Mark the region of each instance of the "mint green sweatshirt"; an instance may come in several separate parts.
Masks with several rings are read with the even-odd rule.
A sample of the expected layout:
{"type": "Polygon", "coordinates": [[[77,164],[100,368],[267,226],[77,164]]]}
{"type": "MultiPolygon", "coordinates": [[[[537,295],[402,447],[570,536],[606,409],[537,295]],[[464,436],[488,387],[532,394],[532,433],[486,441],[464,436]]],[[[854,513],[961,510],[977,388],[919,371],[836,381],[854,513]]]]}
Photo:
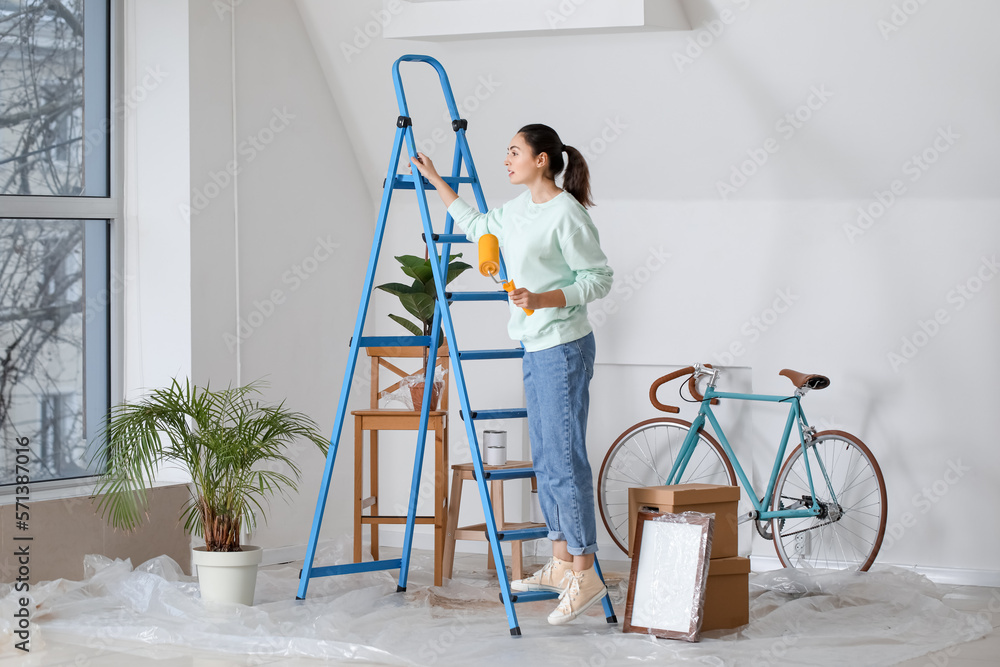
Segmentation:
{"type": "Polygon", "coordinates": [[[539,351],[582,338],[592,331],[587,315],[587,303],[605,296],[611,288],[613,273],[600,246],[598,232],[585,208],[569,193],[563,192],[547,202],[535,204],[529,191],[484,215],[459,198],[447,210],[473,243],[487,233],[497,236],[504,255],[508,276],[517,285],[537,294],[561,288],[566,300],[566,307],[537,309],[531,316],[526,316],[523,310],[510,304],[509,337],[522,342],[526,351],[539,351]]]}

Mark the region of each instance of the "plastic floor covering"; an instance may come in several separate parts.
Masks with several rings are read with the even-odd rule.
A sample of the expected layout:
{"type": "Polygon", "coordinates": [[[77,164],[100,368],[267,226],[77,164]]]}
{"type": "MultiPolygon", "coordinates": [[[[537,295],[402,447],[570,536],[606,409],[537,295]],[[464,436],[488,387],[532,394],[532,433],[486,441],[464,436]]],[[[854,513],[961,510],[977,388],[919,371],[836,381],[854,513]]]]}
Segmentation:
{"type": "MultiPolygon", "coordinates": [[[[385,665],[565,665],[666,664],[676,662],[723,666],[806,665],[888,665],[982,637],[993,630],[988,616],[955,611],[944,602],[951,589],[903,569],[889,568],[867,573],[784,570],[750,575],[751,597],[750,623],[738,630],[705,632],[697,644],[621,632],[627,581],[609,571],[608,578],[619,625],[606,624],[600,604],[569,625],[554,628],[545,621],[554,600],[516,605],[522,637],[510,637],[495,575],[487,571],[460,572],[443,587],[432,587],[430,554],[414,555],[406,593],[395,593],[397,570],[313,579],[306,601],[295,601],[299,566],[274,566],[260,570],[254,607],[206,604],[200,599],[196,580],[183,574],[175,562],[162,556],[133,569],[129,562],[88,555],[84,581],[58,580],[32,586],[32,657],[43,658],[47,642],[93,649],[105,647],[135,655],[140,665],[185,649],[231,655],[234,664],[271,664],[283,657],[307,657],[385,665]]],[[[15,656],[12,620],[19,596],[10,585],[0,585],[0,661],[15,656]]],[[[347,562],[348,542],[340,541],[318,553],[317,565],[347,562]]]]}

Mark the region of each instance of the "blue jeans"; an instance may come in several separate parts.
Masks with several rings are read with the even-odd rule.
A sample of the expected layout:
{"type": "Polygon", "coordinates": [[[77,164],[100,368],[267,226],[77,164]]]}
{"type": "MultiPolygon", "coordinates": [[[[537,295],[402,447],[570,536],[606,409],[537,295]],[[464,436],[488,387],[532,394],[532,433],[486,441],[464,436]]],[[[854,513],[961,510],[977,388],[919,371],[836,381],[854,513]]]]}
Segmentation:
{"type": "Polygon", "coordinates": [[[589,406],[589,382],[593,375],[596,349],[593,332],[580,339],[540,351],[524,353],[523,371],[533,466],[536,472],[539,503],[549,531],[548,538],[554,541],[566,541],[568,552],[574,556],[597,552],[595,506],[593,478],[586,447],[586,434],[589,406]]]}

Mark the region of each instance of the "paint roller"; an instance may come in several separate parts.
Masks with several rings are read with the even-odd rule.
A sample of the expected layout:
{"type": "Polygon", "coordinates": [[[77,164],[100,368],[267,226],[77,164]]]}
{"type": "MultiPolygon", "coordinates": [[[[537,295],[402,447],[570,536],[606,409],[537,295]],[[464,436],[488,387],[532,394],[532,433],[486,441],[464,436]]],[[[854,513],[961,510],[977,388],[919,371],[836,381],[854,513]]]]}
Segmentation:
{"type": "MultiPolygon", "coordinates": [[[[498,278],[499,272],[499,246],[498,239],[495,235],[489,234],[483,234],[479,240],[479,268],[482,275],[490,277],[496,282],[500,284],[505,291],[509,293],[516,289],[513,280],[502,281],[498,278]]],[[[529,316],[533,314],[534,310],[525,308],[524,313],[529,316]]]]}

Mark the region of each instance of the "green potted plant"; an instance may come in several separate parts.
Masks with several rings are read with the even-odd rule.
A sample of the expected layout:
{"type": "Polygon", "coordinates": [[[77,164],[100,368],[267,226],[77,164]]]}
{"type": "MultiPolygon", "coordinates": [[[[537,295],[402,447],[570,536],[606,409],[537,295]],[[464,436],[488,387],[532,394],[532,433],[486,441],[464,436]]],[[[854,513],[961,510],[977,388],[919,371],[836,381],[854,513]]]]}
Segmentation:
{"type": "MultiPolygon", "coordinates": [[[[430,336],[433,323],[436,292],[430,259],[409,255],[403,255],[394,257],[400,263],[402,271],[414,281],[409,285],[395,282],[378,285],[377,288],[398,297],[405,310],[416,319],[416,323],[395,313],[388,316],[416,336],[430,336]]],[[[445,283],[446,286],[472,266],[460,260],[462,253],[450,255],[445,283]]],[[[421,380],[410,384],[411,396],[415,410],[421,410],[424,384],[421,380]]],[[[437,391],[435,386],[432,390],[431,409],[435,409],[437,402],[437,391]]],[[[423,370],[427,369],[428,355],[426,348],[423,355],[423,370]]],[[[438,336],[442,347],[445,341],[443,334],[438,336]]]]}
{"type": "Polygon", "coordinates": [[[260,547],[240,544],[240,531],[256,526],[256,509],[264,515],[264,505],[274,493],[294,492],[301,471],[288,454],[289,446],[299,439],[311,441],[325,455],[329,444],[310,417],[278,405],[263,405],[258,399],[263,382],[216,391],[173,380],[167,388],[156,389],[139,401],[114,406],[107,418],[96,455],[107,467],[96,488],[98,508],[113,527],[131,530],[142,524],[147,503],[146,490],[152,485],[155,471],[161,464],[170,463],[186,468],[191,478],[192,497],[182,512],[186,531],[204,538],[206,546],[193,549],[192,562],[197,568],[203,599],[252,604],[257,568],[262,556],[260,547]]]}

